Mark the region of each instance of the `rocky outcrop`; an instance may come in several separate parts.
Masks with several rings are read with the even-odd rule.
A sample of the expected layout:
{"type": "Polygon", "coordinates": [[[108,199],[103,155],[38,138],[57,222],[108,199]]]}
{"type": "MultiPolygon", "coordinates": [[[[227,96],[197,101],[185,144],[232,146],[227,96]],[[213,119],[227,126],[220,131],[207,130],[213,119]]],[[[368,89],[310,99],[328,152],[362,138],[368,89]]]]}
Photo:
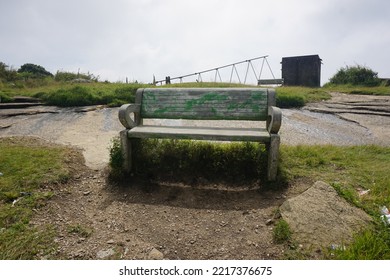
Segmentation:
{"type": "Polygon", "coordinates": [[[331,246],[333,244],[345,244],[351,241],[353,234],[370,225],[371,219],[364,211],[353,206],[338,195],[334,188],[324,182],[318,181],[313,186],[303,193],[284,202],[280,208],[282,218],[288,223],[293,234],[293,238],[305,247],[312,247],[319,248],[331,246]]]}

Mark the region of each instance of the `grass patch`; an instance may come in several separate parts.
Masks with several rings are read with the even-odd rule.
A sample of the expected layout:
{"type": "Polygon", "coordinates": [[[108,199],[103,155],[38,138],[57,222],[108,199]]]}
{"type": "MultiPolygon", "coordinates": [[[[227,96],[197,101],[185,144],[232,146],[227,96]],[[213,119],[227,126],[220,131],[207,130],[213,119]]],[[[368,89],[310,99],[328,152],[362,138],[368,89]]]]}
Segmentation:
{"type": "Polygon", "coordinates": [[[276,87],[277,98],[276,105],[281,108],[297,108],[302,107],[311,102],[318,102],[323,100],[327,100],[331,98],[330,94],[325,90],[321,88],[297,87],[276,87]]]}
{"type": "Polygon", "coordinates": [[[362,208],[371,215],[377,215],[379,206],[383,205],[390,206],[390,178],[387,171],[390,170],[390,148],[386,147],[372,146],[361,146],[345,147],[325,145],[326,146],[299,146],[293,147],[283,146],[281,150],[281,171],[284,177],[291,182],[299,178],[307,178],[313,180],[321,180],[330,183],[343,196],[349,201],[362,208]],[[371,191],[366,195],[360,198],[357,192],[359,189],[371,191]]]}
{"type": "Polygon", "coordinates": [[[276,224],[273,230],[273,236],[274,242],[278,243],[279,244],[287,242],[291,240],[291,232],[290,228],[288,224],[284,219],[280,219],[276,224]]]}
{"type": "Polygon", "coordinates": [[[51,91],[45,92],[42,91],[35,94],[33,96],[41,99],[49,105],[52,105],[64,107],[78,106],[99,105],[119,106],[126,103],[134,103],[136,90],[141,86],[137,84],[129,85],[124,85],[115,87],[110,85],[96,83],[88,86],[85,85],[81,86],[79,85],[68,88],[62,88],[51,91]]]}
{"type": "Polygon", "coordinates": [[[40,230],[32,227],[29,223],[33,214],[33,209],[38,209],[46,204],[47,200],[52,196],[51,192],[46,190],[43,186],[60,182],[65,182],[69,177],[69,172],[65,167],[64,158],[66,158],[66,150],[62,148],[52,147],[44,147],[36,145],[28,146],[22,141],[16,139],[18,138],[0,138],[0,172],[4,174],[0,178],[0,259],[33,259],[39,254],[44,254],[51,250],[53,246],[50,241],[53,236],[53,231],[46,228],[40,230]]]}
{"type": "MultiPolygon", "coordinates": [[[[181,181],[185,180],[195,181],[201,178],[211,181],[221,181],[237,183],[251,181],[266,177],[266,155],[264,145],[256,143],[215,143],[203,141],[177,140],[145,139],[134,139],[132,148],[138,152],[133,154],[133,173],[138,176],[149,178],[156,178],[173,181],[181,181]]],[[[110,156],[111,174],[115,177],[122,174],[121,170],[122,162],[119,140],[114,140],[110,150],[110,156]]]]}
{"type": "Polygon", "coordinates": [[[332,252],[329,258],[344,260],[390,260],[390,231],[388,226],[386,226],[382,223],[378,223],[374,230],[366,230],[361,233],[355,235],[353,243],[345,247],[339,248],[332,252]]]}
{"type": "MultiPolygon", "coordinates": [[[[45,256],[54,252],[53,239],[55,235],[54,229],[49,226],[43,229],[36,229],[29,226],[25,223],[16,223],[11,227],[6,229],[2,229],[0,233],[0,259],[5,260],[28,260],[35,259],[39,256],[45,256]]],[[[5,209],[1,209],[2,212],[5,209]]]]}
{"type": "Polygon", "coordinates": [[[12,101],[12,99],[8,93],[0,91],[0,103],[7,103],[12,101]]]}
{"type": "Polygon", "coordinates": [[[181,178],[187,178],[191,180],[196,180],[200,177],[210,181],[216,180],[221,181],[238,182],[254,180],[266,175],[265,154],[263,145],[252,143],[216,143],[197,141],[184,140],[136,139],[139,141],[134,141],[134,148],[137,152],[134,159],[134,171],[138,174],[143,176],[164,177],[171,180],[181,180],[181,178]],[[182,174],[178,177],[177,178],[177,174],[182,174]]]}
{"type": "Polygon", "coordinates": [[[379,95],[386,96],[390,95],[390,87],[388,86],[384,86],[366,87],[362,86],[346,85],[334,85],[328,84],[323,87],[326,91],[338,92],[350,94],[371,95],[379,95]]]}
{"type": "Polygon", "coordinates": [[[138,88],[147,86],[140,84],[103,83],[94,82],[83,84],[76,84],[65,82],[58,82],[52,81],[52,82],[39,86],[29,87],[25,85],[18,87],[17,85],[5,87],[0,87],[0,96],[2,96],[2,102],[10,102],[13,96],[19,95],[30,96],[39,98],[48,105],[52,105],[64,107],[69,106],[107,105],[110,106],[119,106],[126,103],[134,102],[135,93],[138,88]]]}

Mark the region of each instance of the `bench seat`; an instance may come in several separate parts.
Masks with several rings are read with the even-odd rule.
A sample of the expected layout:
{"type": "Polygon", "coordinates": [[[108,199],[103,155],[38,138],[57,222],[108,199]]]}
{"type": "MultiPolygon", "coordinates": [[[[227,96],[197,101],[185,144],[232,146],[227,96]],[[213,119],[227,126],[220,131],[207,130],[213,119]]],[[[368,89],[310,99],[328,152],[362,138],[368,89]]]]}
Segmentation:
{"type": "Polygon", "coordinates": [[[231,128],[209,127],[196,127],[174,126],[163,126],[141,125],[133,128],[127,132],[128,138],[157,138],[180,139],[208,140],[223,141],[228,141],[259,142],[268,143],[270,140],[270,133],[264,128],[231,128]]]}

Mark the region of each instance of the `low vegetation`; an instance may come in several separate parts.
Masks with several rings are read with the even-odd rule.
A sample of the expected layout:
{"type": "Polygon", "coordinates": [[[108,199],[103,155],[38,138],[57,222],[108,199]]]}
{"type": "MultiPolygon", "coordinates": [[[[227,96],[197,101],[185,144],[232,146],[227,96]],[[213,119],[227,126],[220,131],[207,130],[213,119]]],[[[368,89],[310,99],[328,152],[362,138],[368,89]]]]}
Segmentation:
{"type": "Polygon", "coordinates": [[[329,79],[329,84],[334,85],[343,85],[364,86],[378,86],[381,84],[381,80],[378,77],[378,73],[367,67],[359,65],[354,66],[348,66],[340,68],[336,74],[329,79]]]}
{"type": "Polygon", "coordinates": [[[41,91],[32,95],[34,97],[39,98],[49,105],[53,105],[63,107],[81,106],[98,105],[119,106],[126,103],[133,103],[134,101],[135,93],[139,86],[134,84],[117,86],[113,86],[109,84],[92,84],[87,86],[73,85],[70,87],[56,89],[47,92],[41,91]]]}
{"type": "Polygon", "coordinates": [[[325,90],[321,88],[296,87],[295,87],[280,87],[276,88],[277,98],[277,106],[281,108],[299,108],[304,106],[308,103],[321,101],[330,99],[331,95],[325,90]]]}
{"type": "Polygon", "coordinates": [[[3,174],[0,177],[0,259],[33,259],[40,255],[48,254],[54,249],[53,240],[55,230],[49,226],[42,228],[36,228],[30,224],[31,219],[35,211],[44,206],[53,194],[46,186],[65,182],[69,177],[69,172],[65,166],[64,159],[66,156],[67,150],[63,148],[53,147],[32,146],[28,147],[24,142],[13,138],[0,138],[0,172],[3,174]]]}
{"type": "Polygon", "coordinates": [[[371,95],[378,95],[389,96],[390,94],[390,87],[388,86],[381,86],[371,87],[363,86],[341,85],[335,85],[327,84],[322,88],[325,90],[329,92],[337,92],[350,94],[371,95]]]}
{"type": "MultiPolygon", "coordinates": [[[[264,146],[257,143],[231,143],[219,144],[203,141],[177,140],[143,139],[136,139],[133,143],[133,147],[138,151],[134,155],[133,161],[134,161],[133,171],[135,175],[147,178],[157,178],[165,180],[178,181],[188,180],[195,182],[200,178],[210,181],[226,181],[236,183],[240,183],[257,180],[260,177],[266,177],[266,155],[264,146]]],[[[113,170],[113,178],[117,175],[124,175],[121,171],[122,161],[119,140],[114,140],[110,153],[111,157],[110,163],[113,170]]]]}
{"type": "Polygon", "coordinates": [[[353,243],[347,246],[343,246],[338,248],[328,257],[341,260],[389,260],[390,256],[390,233],[389,226],[384,224],[385,223],[378,222],[374,230],[366,230],[362,232],[355,235],[353,243]]]}
{"type": "Polygon", "coordinates": [[[274,242],[279,243],[279,244],[287,242],[291,240],[291,233],[292,235],[290,228],[288,224],[285,220],[281,219],[276,223],[276,224],[273,230],[273,236],[274,242]]]}
{"type": "Polygon", "coordinates": [[[330,78],[329,82],[324,85],[324,89],[328,91],[340,92],[345,93],[353,94],[374,95],[390,95],[389,80],[383,79],[378,78],[378,73],[367,67],[359,65],[354,66],[347,66],[339,70],[334,76],[330,78]]]}

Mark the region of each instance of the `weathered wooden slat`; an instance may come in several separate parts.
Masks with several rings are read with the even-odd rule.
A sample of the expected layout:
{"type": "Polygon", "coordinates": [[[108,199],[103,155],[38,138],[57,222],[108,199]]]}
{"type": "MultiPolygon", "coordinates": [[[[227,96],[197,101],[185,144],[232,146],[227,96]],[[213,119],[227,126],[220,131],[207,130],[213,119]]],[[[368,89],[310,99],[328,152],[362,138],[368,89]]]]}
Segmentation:
{"type": "Polygon", "coordinates": [[[222,141],[245,141],[262,142],[266,143],[270,141],[270,135],[266,129],[256,128],[223,128],[201,127],[184,127],[162,126],[151,126],[141,125],[143,126],[138,126],[128,131],[128,138],[158,138],[181,139],[209,140],[222,141]]]}
{"type": "Polygon", "coordinates": [[[238,120],[266,120],[267,116],[267,106],[268,102],[267,95],[267,89],[251,88],[231,88],[227,89],[217,88],[204,88],[190,89],[182,88],[178,89],[164,88],[155,88],[151,89],[144,89],[142,94],[141,115],[142,118],[190,119],[219,120],[217,119],[238,120]]]}

